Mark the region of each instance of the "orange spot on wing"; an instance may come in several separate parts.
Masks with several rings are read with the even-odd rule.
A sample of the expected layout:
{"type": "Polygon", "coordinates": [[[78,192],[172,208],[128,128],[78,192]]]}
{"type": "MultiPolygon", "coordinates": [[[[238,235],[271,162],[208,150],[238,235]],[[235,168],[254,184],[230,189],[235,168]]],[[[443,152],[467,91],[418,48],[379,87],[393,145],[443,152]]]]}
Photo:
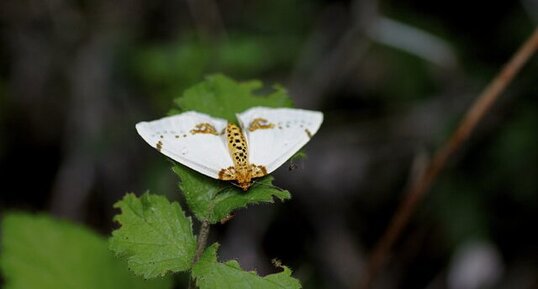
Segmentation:
{"type": "Polygon", "coordinates": [[[274,124],[269,122],[267,119],[261,118],[255,118],[250,124],[248,130],[252,132],[253,131],[260,129],[269,129],[274,128],[275,125],[274,124]]]}
{"type": "Polygon", "coordinates": [[[192,135],[193,134],[209,134],[218,135],[218,134],[214,126],[208,123],[200,123],[195,126],[195,128],[190,131],[192,135]]]}

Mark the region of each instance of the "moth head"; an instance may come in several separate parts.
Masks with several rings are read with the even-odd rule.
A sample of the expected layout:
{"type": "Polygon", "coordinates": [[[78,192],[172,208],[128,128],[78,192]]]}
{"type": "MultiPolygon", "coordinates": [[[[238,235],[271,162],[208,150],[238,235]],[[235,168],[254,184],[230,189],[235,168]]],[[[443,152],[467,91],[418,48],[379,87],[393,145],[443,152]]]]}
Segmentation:
{"type": "Polygon", "coordinates": [[[251,185],[252,176],[251,175],[250,171],[245,169],[238,169],[236,172],[236,180],[238,184],[238,186],[244,190],[245,191],[247,191],[251,185]]]}
{"type": "Polygon", "coordinates": [[[256,181],[254,181],[253,180],[252,185],[253,188],[258,187],[266,187],[271,189],[275,189],[281,191],[285,191],[285,190],[277,186],[270,184],[268,184],[256,181]]]}
{"type": "Polygon", "coordinates": [[[239,182],[238,185],[242,190],[243,188],[243,191],[247,191],[250,188],[251,184],[250,182],[239,182]]]}

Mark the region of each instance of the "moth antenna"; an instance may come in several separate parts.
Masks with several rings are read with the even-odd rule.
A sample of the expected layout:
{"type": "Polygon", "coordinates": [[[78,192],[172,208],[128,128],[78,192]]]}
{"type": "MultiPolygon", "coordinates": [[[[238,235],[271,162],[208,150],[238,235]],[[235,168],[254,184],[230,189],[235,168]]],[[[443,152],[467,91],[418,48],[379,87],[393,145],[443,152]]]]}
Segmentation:
{"type": "Polygon", "coordinates": [[[231,183],[232,185],[238,188],[241,188],[242,190],[242,188],[239,184],[232,182],[231,183]]]}
{"type": "Polygon", "coordinates": [[[270,188],[271,188],[281,191],[285,191],[285,190],[277,186],[271,184],[271,185],[258,182],[259,181],[253,181],[252,187],[264,186],[270,188]]]}
{"type": "Polygon", "coordinates": [[[216,195],[220,194],[227,190],[231,188],[230,186],[226,186],[220,190],[216,193],[216,195]]]}

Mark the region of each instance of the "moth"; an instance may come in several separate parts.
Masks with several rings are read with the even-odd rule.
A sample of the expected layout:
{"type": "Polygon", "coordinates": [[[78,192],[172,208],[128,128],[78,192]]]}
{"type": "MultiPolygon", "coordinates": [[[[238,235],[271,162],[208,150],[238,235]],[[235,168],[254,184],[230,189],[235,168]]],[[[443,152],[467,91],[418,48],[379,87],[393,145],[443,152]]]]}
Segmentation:
{"type": "Polygon", "coordinates": [[[139,135],[150,145],[168,157],[198,172],[215,179],[234,182],[245,191],[251,186],[253,179],[262,177],[272,172],[282,165],[309,141],[318,130],[323,120],[322,112],[299,109],[280,108],[254,107],[236,115],[239,125],[195,111],[191,111],[147,122],[140,122],[136,124],[136,129],[139,135]]]}

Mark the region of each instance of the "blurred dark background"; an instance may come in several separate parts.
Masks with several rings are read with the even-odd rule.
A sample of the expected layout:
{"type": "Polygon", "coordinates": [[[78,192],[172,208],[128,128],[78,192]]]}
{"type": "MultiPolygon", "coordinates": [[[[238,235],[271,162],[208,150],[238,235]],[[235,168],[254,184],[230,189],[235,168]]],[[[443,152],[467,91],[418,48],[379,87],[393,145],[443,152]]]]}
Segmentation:
{"type": "MultiPolygon", "coordinates": [[[[128,1],[2,0],[0,10],[0,214],[8,210],[42,211],[86,225],[107,236],[114,226],[112,204],[128,192],[150,191],[182,200],[168,161],[148,146],[134,131],[134,123],[164,116],[184,89],[217,71],[239,80],[260,79],[269,84],[280,83],[287,87],[297,107],[324,111],[325,123],[306,148],[308,159],[297,162],[297,169],[289,171],[286,165],[276,172],[276,184],[293,192],[291,201],[241,210],[232,221],[215,227],[210,239],[221,242],[221,260],[237,258],[243,267],[264,274],[275,271],[270,262],[273,257],[292,267],[306,289],[329,288],[358,288],[369,254],[388,224],[408,182],[454,128],[474,98],[538,24],[538,0],[471,1],[382,0],[332,1],[282,0],[242,1],[238,0],[128,1]]],[[[538,103],[538,58],[529,62],[435,184],[398,241],[387,265],[371,288],[475,289],[482,288],[538,288],[538,103]]]]}

